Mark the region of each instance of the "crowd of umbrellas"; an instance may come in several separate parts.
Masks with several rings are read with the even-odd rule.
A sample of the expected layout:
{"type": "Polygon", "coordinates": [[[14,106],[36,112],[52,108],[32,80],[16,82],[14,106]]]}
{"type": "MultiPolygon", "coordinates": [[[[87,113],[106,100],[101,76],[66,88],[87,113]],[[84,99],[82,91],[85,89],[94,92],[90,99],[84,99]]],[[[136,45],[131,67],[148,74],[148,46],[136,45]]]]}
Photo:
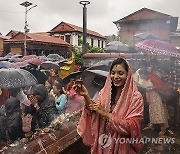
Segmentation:
{"type": "MultiPolygon", "coordinates": [[[[51,64],[51,63],[55,65],[65,61],[65,59],[61,56],[60,56],[57,54],[50,54],[46,57],[46,56],[27,55],[28,56],[16,55],[7,55],[4,57],[0,57],[0,68],[22,68],[27,66],[31,64],[35,65],[40,66],[43,68],[47,69],[47,67],[51,68],[52,67],[48,66],[47,65],[48,62],[50,66],[51,64]]],[[[56,69],[56,66],[55,67],[56,69]]]]}
{"type": "Polygon", "coordinates": [[[0,82],[0,87],[3,88],[17,88],[29,86],[37,84],[38,82],[34,75],[24,69],[22,69],[32,65],[39,67],[45,70],[51,70],[49,69],[59,70],[60,68],[60,63],[62,63],[66,61],[63,57],[58,55],[59,54],[51,54],[46,57],[44,56],[29,55],[25,56],[19,55],[8,55],[4,57],[0,57],[0,77],[1,75],[0,82]]]}

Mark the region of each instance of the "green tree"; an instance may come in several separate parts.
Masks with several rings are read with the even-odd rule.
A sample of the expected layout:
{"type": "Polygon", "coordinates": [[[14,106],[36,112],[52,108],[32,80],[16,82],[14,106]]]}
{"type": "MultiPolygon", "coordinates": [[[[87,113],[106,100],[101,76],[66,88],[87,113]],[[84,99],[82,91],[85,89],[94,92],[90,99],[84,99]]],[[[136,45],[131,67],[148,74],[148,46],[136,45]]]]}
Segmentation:
{"type": "Polygon", "coordinates": [[[70,48],[73,53],[75,57],[75,63],[78,65],[82,66],[83,62],[82,52],[82,48],[77,46],[71,45],[70,44],[70,48]]]}
{"type": "MultiPolygon", "coordinates": [[[[75,61],[77,65],[81,65],[82,67],[83,63],[83,58],[82,51],[82,47],[79,47],[75,45],[74,47],[74,45],[70,45],[70,48],[73,53],[75,56],[75,61]]],[[[88,44],[90,43],[87,43],[87,53],[103,53],[104,51],[102,48],[98,47],[93,47],[88,44]]],[[[78,39],[78,41],[82,46],[82,39],[78,39]]]]}

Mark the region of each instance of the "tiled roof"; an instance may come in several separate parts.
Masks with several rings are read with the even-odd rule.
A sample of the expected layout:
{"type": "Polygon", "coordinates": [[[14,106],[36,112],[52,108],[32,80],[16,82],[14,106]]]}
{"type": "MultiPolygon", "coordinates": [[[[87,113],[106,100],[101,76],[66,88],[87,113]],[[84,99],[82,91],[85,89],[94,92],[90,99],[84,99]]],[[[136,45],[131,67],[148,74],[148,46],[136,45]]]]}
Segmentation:
{"type": "MultiPolygon", "coordinates": [[[[32,33],[28,33],[27,36],[27,41],[41,42],[50,43],[57,44],[66,45],[66,46],[70,44],[68,43],[63,40],[59,38],[49,36],[45,35],[36,34],[32,33]]],[[[5,41],[7,42],[17,42],[24,41],[24,37],[24,33],[20,32],[19,33],[15,35],[15,36],[8,40],[5,41]],[[16,36],[20,35],[19,36],[19,37],[16,36]],[[22,33],[23,35],[21,35],[22,33]]]]}
{"type": "MultiPolygon", "coordinates": [[[[69,23],[65,22],[61,22],[61,23],[51,30],[52,31],[57,27],[62,24],[63,24],[63,23],[68,25],[68,26],[72,27],[73,30],[70,32],[74,31],[83,32],[83,28],[69,23]]],[[[106,39],[106,37],[94,31],[90,30],[87,29],[87,34],[102,38],[106,39]]]]}
{"type": "Polygon", "coordinates": [[[34,32],[36,33],[32,33],[35,34],[44,35],[49,36],[51,34],[47,32],[34,32]]]}
{"type": "Polygon", "coordinates": [[[0,39],[1,38],[5,40],[7,40],[11,38],[12,37],[0,35],[0,39]]]}
{"type": "Polygon", "coordinates": [[[7,36],[11,33],[12,33],[16,34],[20,31],[12,30],[5,35],[7,36]]]}
{"type": "Polygon", "coordinates": [[[132,13],[127,16],[124,17],[118,20],[113,22],[114,23],[122,22],[123,21],[127,21],[125,20],[137,13],[143,11],[148,11],[160,14],[168,17],[172,17],[173,16],[163,13],[153,10],[147,8],[143,8],[139,10],[132,13]]]}

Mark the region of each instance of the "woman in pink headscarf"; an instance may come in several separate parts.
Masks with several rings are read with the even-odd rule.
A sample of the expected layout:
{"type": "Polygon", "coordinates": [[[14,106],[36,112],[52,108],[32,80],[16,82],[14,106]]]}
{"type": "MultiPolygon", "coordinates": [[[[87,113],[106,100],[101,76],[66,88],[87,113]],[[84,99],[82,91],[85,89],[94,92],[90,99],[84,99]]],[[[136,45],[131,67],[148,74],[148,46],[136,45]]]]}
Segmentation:
{"type": "Polygon", "coordinates": [[[142,147],[141,130],[141,123],[143,116],[143,102],[142,97],[137,88],[133,80],[132,71],[128,62],[122,58],[117,58],[119,59],[114,60],[112,64],[105,84],[103,88],[100,92],[98,100],[91,100],[87,90],[83,85],[80,87],[76,87],[77,92],[85,98],[85,106],[82,113],[77,130],[80,136],[82,137],[84,144],[91,146],[91,153],[94,154],[134,154],[140,152],[142,147]]]}

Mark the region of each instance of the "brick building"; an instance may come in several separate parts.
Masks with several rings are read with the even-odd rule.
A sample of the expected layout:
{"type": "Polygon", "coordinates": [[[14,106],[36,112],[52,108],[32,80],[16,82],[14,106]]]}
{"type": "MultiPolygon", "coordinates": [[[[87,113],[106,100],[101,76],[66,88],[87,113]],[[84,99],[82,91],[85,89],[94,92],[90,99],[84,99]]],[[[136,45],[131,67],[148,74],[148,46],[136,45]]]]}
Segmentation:
{"type": "Polygon", "coordinates": [[[175,31],[177,32],[172,32],[170,38],[170,43],[174,45],[175,47],[176,45],[176,47],[180,52],[180,30],[175,31]]]}
{"type": "Polygon", "coordinates": [[[143,33],[147,32],[154,35],[158,36],[161,40],[168,42],[170,42],[170,38],[171,32],[175,32],[177,28],[178,22],[178,17],[173,17],[170,15],[166,14],[156,11],[147,8],[143,8],[125,17],[114,22],[119,30],[120,36],[120,41],[126,41],[129,43],[128,44],[132,45],[136,42],[134,42],[134,38],[133,36],[139,33],[143,33]]]}

